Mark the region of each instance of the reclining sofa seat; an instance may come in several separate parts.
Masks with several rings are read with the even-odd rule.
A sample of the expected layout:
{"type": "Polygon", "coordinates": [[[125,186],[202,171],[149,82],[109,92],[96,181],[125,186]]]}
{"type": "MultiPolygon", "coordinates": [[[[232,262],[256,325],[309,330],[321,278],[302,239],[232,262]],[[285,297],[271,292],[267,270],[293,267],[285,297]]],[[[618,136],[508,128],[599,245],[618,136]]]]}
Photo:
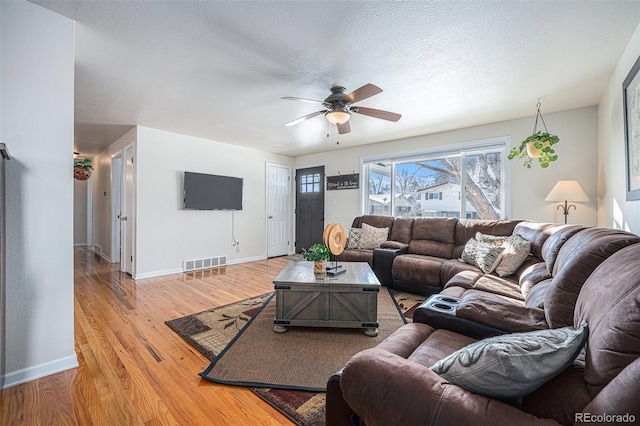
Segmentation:
{"type": "MultiPolygon", "coordinates": [[[[390,216],[372,215],[362,215],[364,216],[359,216],[354,219],[351,228],[361,228],[363,223],[364,223],[377,228],[389,228],[389,234],[388,239],[394,236],[393,229],[395,226],[394,218],[390,216]]],[[[339,261],[350,262],[368,262],[373,269],[373,249],[364,249],[356,248],[354,249],[348,249],[335,258],[339,261]]]]}
{"type": "Polygon", "coordinates": [[[444,328],[476,338],[481,338],[505,333],[564,327],[571,324],[576,300],[583,285],[595,269],[606,259],[621,249],[640,242],[640,237],[627,232],[608,228],[585,228],[573,226],[547,225],[525,222],[516,226],[515,232],[528,239],[543,239],[541,235],[551,233],[542,244],[532,242],[532,254],[514,276],[520,278],[509,287],[508,281],[496,276],[467,271],[457,274],[447,284],[441,295],[459,299],[454,315],[443,314],[427,308],[424,304],[415,311],[413,318],[415,322],[422,322],[437,328],[444,328]],[[537,234],[531,231],[536,227],[546,230],[537,234]]]}
{"type": "Polygon", "coordinates": [[[393,259],[392,271],[393,281],[392,287],[399,290],[427,296],[441,291],[450,278],[462,271],[470,271],[478,273],[482,273],[480,269],[475,266],[467,264],[459,260],[466,243],[479,232],[490,235],[509,236],[520,221],[482,220],[474,220],[450,218],[416,218],[413,223],[411,238],[406,254],[401,254],[393,259]]]}
{"type": "Polygon", "coordinates": [[[353,425],[354,413],[368,426],[398,424],[415,425],[578,424],[585,415],[626,414],[640,418],[640,275],[640,243],[619,250],[608,258],[588,277],[577,298],[573,323],[576,328],[585,320],[589,323],[589,337],[585,348],[574,364],[518,402],[507,403],[476,394],[447,382],[427,367],[476,340],[466,336],[420,323],[413,323],[403,326],[376,347],[361,352],[353,357],[342,370],[330,379],[327,388],[326,420],[329,425],[353,425]]]}

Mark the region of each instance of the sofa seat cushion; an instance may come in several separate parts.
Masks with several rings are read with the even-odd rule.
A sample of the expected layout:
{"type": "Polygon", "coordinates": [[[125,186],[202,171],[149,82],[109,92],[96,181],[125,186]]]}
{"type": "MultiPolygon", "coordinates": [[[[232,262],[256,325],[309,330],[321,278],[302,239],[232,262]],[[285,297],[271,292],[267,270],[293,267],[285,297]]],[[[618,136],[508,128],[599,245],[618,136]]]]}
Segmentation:
{"type": "Polygon", "coordinates": [[[494,294],[505,296],[511,299],[514,299],[520,301],[524,301],[524,298],[520,290],[519,284],[513,279],[509,277],[504,278],[493,275],[484,275],[475,282],[473,289],[479,290],[494,294]]]}
{"type": "Polygon", "coordinates": [[[446,259],[437,257],[409,254],[397,256],[394,260],[392,270],[394,280],[419,283],[435,286],[441,286],[440,273],[441,266],[446,259]]]}
{"type": "Polygon", "coordinates": [[[470,337],[444,329],[435,329],[428,337],[425,341],[421,343],[407,359],[417,363],[426,367],[430,367],[440,360],[449,356],[459,350],[475,342],[477,340],[470,337]]]}
{"type": "Polygon", "coordinates": [[[348,249],[343,251],[340,255],[335,258],[339,261],[348,262],[368,262],[371,267],[373,263],[373,250],[365,249],[348,249]]]}
{"type": "MultiPolygon", "coordinates": [[[[457,259],[450,259],[444,261],[441,266],[440,276],[440,280],[443,286],[449,282],[454,277],[461,273],[469,274],[467,279],[473,280],[472,276],[473,277],[478,277],[483,275],[483,272],[476,266],[465,263],[457,259]]],[[[468,287],[472,289],[472,286],[468,287]]]]}
{"type": "Polygon", "coordinates": [[[524,299],[520,291],[519,284],[511,277],[502,278],[494,275],[486,275],[472,271],[462,271],[449,280],[445,285],[445,288],[456,287],[461,287],[468,290],[473,289],[479,290],[507,297],[516,301],[523,301],[524,299]]]}
{"type": "Polygon", "coordinates": [[[575,363],[573,365],[522,399],[522,410],[539,417],[551,418],[564,425],[573,425],[575,420],[575,414],[580,413],[583,409],[591,400],[584,377],[584,368],[575,363]]]}

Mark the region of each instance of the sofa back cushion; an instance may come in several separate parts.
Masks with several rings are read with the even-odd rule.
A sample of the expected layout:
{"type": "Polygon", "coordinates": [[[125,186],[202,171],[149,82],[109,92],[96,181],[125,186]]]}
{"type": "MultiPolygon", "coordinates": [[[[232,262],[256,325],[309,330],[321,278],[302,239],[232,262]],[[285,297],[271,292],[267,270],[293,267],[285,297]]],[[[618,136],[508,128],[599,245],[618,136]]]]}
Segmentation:
{"type": "Polygon", "coordinates": [[[544,259],[549,273],[552,273],[560,249],[565,242],[574,235],[586,227],[579,225],[557,225],[555,228],[551,229],[551,234],[544,243],[542,249],[542,259],[544,259]]]}
{"type": "Polygon", "coordinates": [[[549,223],[543,223],[524,221],[515,226],[513,233],[521,236],[525,239],[531,242],[531,247],[530,251],[532,255],[543,260],[542,249],[545,242],[553,232],[553,231],[558,225],[549,223]]]}
{"type": "MultiPolygon", "coordinates": [[[[586,348],[584,377],[590,392],[594,396],[630,364],[640,357],[640,284],[640,244],[636,244],[620,250],[612,255],[597,268],[585,283],[576,302],[576,307],[573,321],[574,327],[586,320],[589,324],[590,334],[586,348]]],[[[621,394],[629,393],[632,389],[620,389],[621,394]]]]}
{"type": "Polygon", "coordinates": [[[488,235],[510,236],[513,232],[514,228],[520,221],[489,220],[471,219],[463,219],[457,222],[455,233],[455,247],[451,258],[459,258],[463,252],[465,244],[471,239],[475,237],[477,232],[488,235]]]}
{"type": "Polygon", "coordinates": [[[459,219],[453,218],[415,218],[413,223],[411,240],[409,244],[409,253],[439,257],[446,259],[451,259],[455,243],[455,229],[459,219]]]}
{"type": "Polygon", "coordinates": [[[414,218],[395,218],[391,232],[390,240],[399,242],[407,244],[411,241],[412,229],[414,218]]]}
{"type": "MultiPolygon", "coordinates": [[[[552,272],[553,280],[545,295],[544,305],[545,315],[550,328],[556,328],[570,325],[573,319],[576,300],[581,289],[585,282],[596,268],[604,261],[619,250],[633,244],[640,242],[640,237],[631,233],[609,228],[594,227],[585,229],[577,233],[564,244],[560,249],[552,272]]],[[[612,274],[607,279],[613,281],[617,281],[617,274],[612,274]]]]}

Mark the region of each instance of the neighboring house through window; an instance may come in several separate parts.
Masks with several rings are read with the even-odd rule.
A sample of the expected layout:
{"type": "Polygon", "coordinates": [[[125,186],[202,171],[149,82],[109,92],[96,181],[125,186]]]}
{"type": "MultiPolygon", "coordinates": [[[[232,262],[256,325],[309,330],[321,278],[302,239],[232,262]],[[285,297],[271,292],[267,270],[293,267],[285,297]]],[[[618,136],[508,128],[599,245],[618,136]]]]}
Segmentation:
{"type": "Polygon", "coordinates": [[[380,214],[398,217],[447,217],[493,219],[505,219],[507,202],[504,184],[507,180],[504,164],[506,147],[509,141],[507,137],[489,140],[472,142],[448,147],[439,147],[418,152],[405,153],[377,158],[364,159],[362,163],[366,183],[362,187],[364,203],[363,212],[370,214],[380,214]]]}

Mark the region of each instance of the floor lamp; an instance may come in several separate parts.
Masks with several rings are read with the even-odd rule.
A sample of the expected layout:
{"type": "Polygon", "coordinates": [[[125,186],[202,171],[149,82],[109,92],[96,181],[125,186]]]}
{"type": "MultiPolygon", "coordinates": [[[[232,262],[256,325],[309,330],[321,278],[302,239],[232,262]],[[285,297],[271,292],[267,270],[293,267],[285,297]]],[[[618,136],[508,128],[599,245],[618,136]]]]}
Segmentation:
{"type": "Polygon", "coordinates": [[[567,217],[569,213],[569,210],[572,206],[576,211],[576,206],[572,204],[568,204],[569,201],[576,202],[590,202],[589,198],[579,183],[575,180],[559,180],[544,200],[551,202],[565,202],[557,206],[557,210],[562,209],[564,216],[564,223],[567,224],[567,217]]]}

